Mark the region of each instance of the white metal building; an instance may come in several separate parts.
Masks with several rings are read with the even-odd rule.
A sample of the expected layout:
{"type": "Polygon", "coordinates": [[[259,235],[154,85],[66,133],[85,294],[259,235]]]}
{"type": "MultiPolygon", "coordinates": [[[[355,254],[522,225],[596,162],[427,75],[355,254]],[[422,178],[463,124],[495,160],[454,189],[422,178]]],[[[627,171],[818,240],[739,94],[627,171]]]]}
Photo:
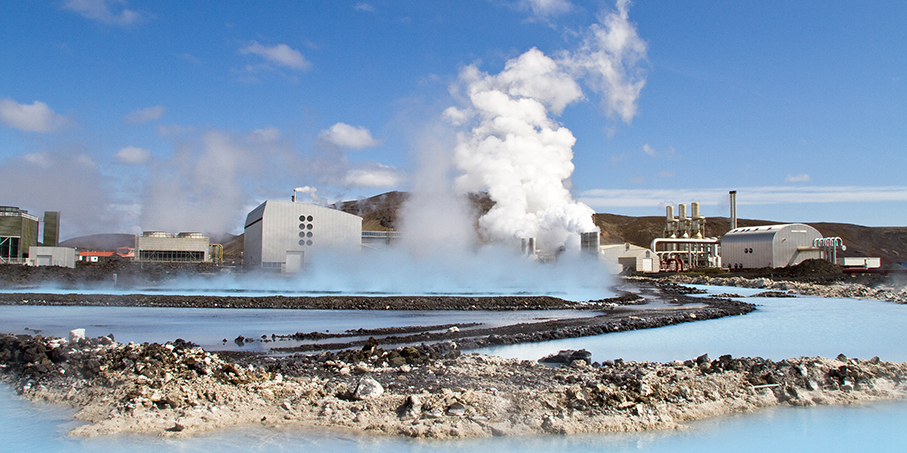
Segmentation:
{"type": "Polygon", "coordinates": [[[268,200],[251,211],[245,220],[243,262],[246,269],[265,269],[283,272],[297,272],[317,255],[330,252],[359,251],[362,243],[362,218],[339,210],[298,202],[268,200]]]}
{"type": "Polygon", "coordinates": [[[73,268],[75,267],[76,258],[75,249],[67,247],[35,246],[29,247],[29,255],[28,264],[32,266],[55,266],[73,268]]]}
{"type": "Polygon", "coordinates": [[[640,272],[651,273],[660,271],[660,265],[658,256],[650,249],[638,246],[628,243],[622,244],[608,244],[600,246],[600,256],[611,262],[616,263],[635,272],[640,272]]]}
{"type": "Polygon", "coordinates": [[[142,236],[137,236],[135,244],[135,260],[145,262],[207,262],[211,260],[210,245],[210,240],[208,236],[198,232],[183,232],[174,236],[168,233],[159,231],[145,231],[142,236]]]}
{"type": "Polygon", "coordinates": [[[777,268],[795,265],[807,259],[821,259],[820,250],[813,246],[815,240],[822,237],[818,230],[808,225],[802,224],[781,224],[764,226],[742,227],[734,229],[723,236],[721,240],[721,261],[724,267],[730,269],[751,269],[767,267],[777,268]]]}

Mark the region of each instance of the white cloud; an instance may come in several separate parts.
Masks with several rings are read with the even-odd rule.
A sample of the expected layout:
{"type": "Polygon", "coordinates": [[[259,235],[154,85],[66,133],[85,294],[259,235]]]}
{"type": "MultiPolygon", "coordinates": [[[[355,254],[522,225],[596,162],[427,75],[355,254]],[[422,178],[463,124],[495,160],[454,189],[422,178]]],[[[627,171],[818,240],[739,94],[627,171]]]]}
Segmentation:
{"type": "Polygon", "coordinates": [[[77,154],[74,158],[75,163],[84,167],[89,168],[97,168],[97,162],[90,156],[86,154],[77,154]]]}
{"type": "Polygon", "coordinates": [[[280,132],[276,127],[271,126],[264,128],[255,130],[250,133],[250,137],[252,140],[264,142],[275,142],[279,140],[281,136],[280,132]]]}
{"type": "Polygon", "coordinates": [[[579,72],[588,75],[587,83],[596,91],[603,93],[603,103],[608,116],[618,115],[625,123],[630,123],[637,112],[637,100],[646,81],[646,74],[643,64],[647,58],[647,43],[640,38],[634,25],[628,19],[629,0],[617,0],[617,12],[611,12],[600,19],[603,24],[595,24],[591,26],[580,49],[564,62],[579,72]]]}
{"type": "Polygon", "coordinates": [[[675,172],[671,171],[660,171],[658,175],[661,177],[666,178],[674,177],[676,174],[675,172]]]}
{"type": "Polygon", "coordinates": [[[46,133],[56,131],[70,122],[67,117],[54,113],[45,103],[38,101],[34,101],[32,105],[24,104],[19,104],[12,100],[8,99],[0,100],[0,121],[8,126],[24,131],[46,133]]]}
{"type": "Polygon", "coordinates": [[[355,7],[356,10],[361,11],[370,12],[374,12],[375,10],[374,6],[371,5],[367,3],[358,3],[355,7]]]}
{"type": "Polygon", "coordinates": [[[521,0],[516,4],[519,9],[531,11],[536,18],[546,19],[571,11],[575,6],[568,0],[521,0]]]}
{"type": "Polygon", "coordinates": [[[115,157],[118,162],[128,164],[143,164],[149,161],[152,153],[148,150],[136,147],[130,146],[121,149],[116,153],[115,157]]]}
{"type": "Polygon", "coordinates": [[[28,163],[40,167],[44,168],[48,168],[52,166],[54,162],[48,153],[42,152],[37,152],[24,155],[23,160],[28,163]]]}
{"type": "Polygon", "coordinates": [[[257,55],[269,62],[292,69],[299,70],[306,70],[312,65],[301,53],[285,44],[279,44],[272,46],[264,46],[255,41],[249,45],[238,50],[242,55],[251,54],[257,55]]]}
{"type": "Polygon", "coordinates": [[[654,157],[658,154],[650,145],[646,144],[643,147],[643,152],[650,156],[654,157]]]}
{"type": "Polygon", "coordinates": [[[372,137],[371,133],[367,128],[361,127],[355,127],[342,122],[338,122],[329,129],[321,132],[319,137],[341,148],[360,149],[377,146],[380,142],[372,137]]]}
{"type": "MultiPolygon", "coordinates": [[[[761,205],[803,203],[885,202],[896,201],[907,201],[907,187],[897,186],[875,187],[845,186],[838,187],[818,186],[809,187],[776,186],[772,187],[760,187],[738,188],[737,205],[761,205]]],[[[692,200],[707,204],[719,205],[728,199],[728,191],[723,189],[596,189],[581,193],[579,199],[590,206],[598,208],[613,207],[661,207],[665,200],[692,200]]]]}
{"type": "Polygon", "coordinates": [[[807,174],[794,175],[788,174],[785,178],[786,183],[787,182],[806,182],[810,181],[810,176],[807,174]]]}
{"type": "Polygon", "coordinates": [[[98,21],[110,25],[125,26],[130,25],[144,19],[144,15],[136,11],[119,6],[126,4],[125,0],[66,0],[63,5],[63,8],[77,13],[86,18],[98,21]]]}
{"type": "Polygon", "coordinates": [[[155,106],[153,107],[139,109],[124,116],[125,120],[131,123],[138,124],[150,122],[161,118],[165,112],[165,108],[162,106],[155,106]]]}
{"type": "Polygon", "coordinates": [[[371,187],[392,187],[399,186],[405,179],[404,175],[397,169],[389,166],[375,163],[364,167],[349,170],[345,179],[345,183],[350,186],[371,187]]]}

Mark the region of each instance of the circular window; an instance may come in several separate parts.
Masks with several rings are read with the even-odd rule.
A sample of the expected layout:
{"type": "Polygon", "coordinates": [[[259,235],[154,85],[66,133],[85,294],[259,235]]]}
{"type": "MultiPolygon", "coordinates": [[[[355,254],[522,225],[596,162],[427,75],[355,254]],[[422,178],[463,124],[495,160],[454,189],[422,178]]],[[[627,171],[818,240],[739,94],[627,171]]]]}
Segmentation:
{"type": "Polygon", "coordinates": [[[306,229],[306,225],[305,223],[301,223],[299,226],[300,229],[302,230],[306,229]]]}
{"type": "Polygon", "coordinates": [[[300,246],[304,246],[306,245],[306,241],[304,240],[300,240],[299,243],[300,246]]]}
{"type": "MultiPolygon", "coordinates": [[[[307,238],[309,238],[313,237],[313,233],[311,232],[307,232],[306,235],[307,238]]],[[[300,234],[302,234],[301,232],[300,234]]]]}
{"type": "Polygon", "coordinates": [[[304,215],[301,215],[299,218],[300,221],[305,221],[305,219],[306,219],[304,215]]]}
{"type": "Polygon", "coordinates": [[[305,238],[306,236],[306,232],[300,232],[299,235],[300,238],[305,238]]]}
{"type": "Polygon", "coordinates": [[[308,223],[309,222],[312,222],[313,220],[313,216],[309,215],[307,218],[308,223]]]}
{"type": "Polygon", "coordinates": [[[307,224],[306,227],[306,229],[311,230],[313,229],[313,225],[311,224],[307,224]]]}
{"type": "Polygon", "coordinates": [[[307,240],[306,243],[306,245],[311,246],[312,244],[312,240],[307,240]]]}

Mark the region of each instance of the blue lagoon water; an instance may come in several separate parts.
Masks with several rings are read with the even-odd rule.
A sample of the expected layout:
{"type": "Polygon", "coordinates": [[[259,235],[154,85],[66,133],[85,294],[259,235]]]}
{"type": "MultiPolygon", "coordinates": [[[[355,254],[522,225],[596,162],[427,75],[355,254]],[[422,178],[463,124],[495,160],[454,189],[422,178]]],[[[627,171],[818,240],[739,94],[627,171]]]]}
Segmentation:
{"type": "MultiPolygon", "coordinates": [[[[74,426],[73,410],[23,401],[12,389],[0,385],[0,451],[273,451],[382,451],[393,452],[478,451],[523,452],[548,451],[638,451],[657,452],[698,451],[855,451],[869,448],[875,451],[907,451],[907,402],[901,401],[863,405],[804,408],[774,408],[753,413],[691,423],[689,429],[661,432],[567,436],[541,436],[448,441],[433,441],[363,436],[353,432],[250,427],[181,440],[134,436],[94,439],[71,438],[65,433],[74,426]]],[[[790,299],[747,298],[758,305],[757,311],[746,315],[646,330],[532,344],[490,348],[480,352],[532,360],[559,350],[585,348],[593,353],[593,361],[610,359],[670,361],[708,355],[760,356],[775,359],[814,355],[868,358],[878,356],[884,360],[907,361],[907,306],[880,301],[802,297],[790,299]]],[[[480,321],[503,322],[507,316],[552,317],[552,312],[522,314],[491,312],[341,312],[321,311],[233,310],[104,308],[88,307],[5,307],[0,307],[0,330],[21,332],[26,326],[54,336],[56,330],[86,327],[92,336],[114,332],[119,341],[165,341],[180,337],[192,341],[187,331],[215,341],[238,328],[271,333],[292,327],[286,332],[480,321]]],[[[711,293],[733,292],[745,295],[755,292],[739,288],[702,287],[711,293]]]]}

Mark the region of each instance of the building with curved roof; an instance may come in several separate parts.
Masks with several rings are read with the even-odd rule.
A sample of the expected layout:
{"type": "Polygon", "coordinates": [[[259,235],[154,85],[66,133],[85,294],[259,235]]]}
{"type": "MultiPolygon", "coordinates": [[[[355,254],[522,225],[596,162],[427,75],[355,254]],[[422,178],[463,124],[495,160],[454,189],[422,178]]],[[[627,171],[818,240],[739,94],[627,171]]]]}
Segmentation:
{"type": "Polygon", "coordinates": [[[721,247],[721,259],[723,267],[730,269],[751,269],[767,267],[776,268],[795,265],[807,259],[821,259],[820,250],[813,246],[814,240],[822,237],[818,230],[808,225],[797,223],[789,224],[743,227],[734,229],[725,234],[720,241],[721,247]]]}

